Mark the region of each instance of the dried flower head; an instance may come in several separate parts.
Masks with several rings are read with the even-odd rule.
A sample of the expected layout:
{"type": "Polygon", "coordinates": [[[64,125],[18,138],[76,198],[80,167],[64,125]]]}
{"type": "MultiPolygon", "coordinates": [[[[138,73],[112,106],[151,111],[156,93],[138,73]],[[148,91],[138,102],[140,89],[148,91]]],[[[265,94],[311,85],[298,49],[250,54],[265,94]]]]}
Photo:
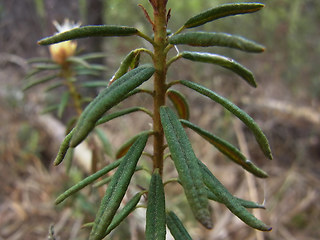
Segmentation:
{"type": "MultiPolygon", "coordinates": [[[[67,63],[67,59],[75,54],[76,49],[77,45],[76,41],[67,41],[63,42],[51,45],[50,46],[49,48],[52,59],[57,63],[62,66],[64,66],[68,65],[67,63]]],[[[79,27],[82,23],[76,23],[67,19],[65,19],[63,23],[63,24],[60,25],[57,21],[53,21],[53,23],[56,28],[58,32],[56,34],[71,30],[71,29],[79,27]]]]}

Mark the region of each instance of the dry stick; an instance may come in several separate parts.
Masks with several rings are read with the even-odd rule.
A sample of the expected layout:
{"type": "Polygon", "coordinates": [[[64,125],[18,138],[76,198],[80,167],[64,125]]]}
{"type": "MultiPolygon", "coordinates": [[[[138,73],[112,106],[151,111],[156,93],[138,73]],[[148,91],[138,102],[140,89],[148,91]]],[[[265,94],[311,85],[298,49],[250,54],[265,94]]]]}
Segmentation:
{"type": "Polygon", "coordinates": [[[278,100],[265,98],[259,98],[254,100],[254,101],[248,97],[244,97],[241,101],[245,104],[249,103],[253,103],[255,107],[261,107],[273,110],[282,115],[286,114],[290,116],[290,118],[294,118],[291,120],[298,120],[300,119],[305,120],[313,124],[320,124],[320,109],[315,108],[306,106],[297,106],[288,102],[282,100],[278,100]]]}
{"type": "MultiPolygon", "coordinates": [[[[241,152],[249,159],[251,159],[249,152],[248,146],[246,141],[244,133],[241,126],[240,122],[235,120],[233,123],[234,128],[239,145],[241,152]]],[[[246,171],[245,170],[245,175],[247,182],[249,190],[249,193],[251,201],[258,202],[258,192],[256,187],[256,183],[254,178],[251,174],[246,171]]],[[[255,230],[257,240],[264,240],[264,236],[262,232],[255,230]]],[[[253,213],[258,219],[261,219],[261,215],[260,212],[255,209],[254,208],[253,213]]]]}

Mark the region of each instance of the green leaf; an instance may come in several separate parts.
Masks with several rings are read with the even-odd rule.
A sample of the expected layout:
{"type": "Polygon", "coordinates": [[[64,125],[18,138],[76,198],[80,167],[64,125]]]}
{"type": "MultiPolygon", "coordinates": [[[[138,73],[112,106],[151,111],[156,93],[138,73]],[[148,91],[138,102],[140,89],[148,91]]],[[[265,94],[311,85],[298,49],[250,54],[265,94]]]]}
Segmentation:
{"type": "MultiPolygon", "coordinates": [[[[99,181],[94,184],[93,185],[94,188],[98,188],[106,184],[109,184],[112,179],[113,176],[109,176],[99,181]]],[[[137,166],[135,171],[137,171],[135,172],[145,169],[141,166],[137,166]]]]}
{"type": "MultiPolygon", "coordinates": [[[[148,110],[141,107],[131,107],[133,108],[124,109],[124,110],[113,113],[110,114],[104,117],[103,117],[97,121],[95,126],[105,123],[111,120],[116,118],[130,113],[133,112],[139,111],[148,112],[148,110]]],[[[55,161],[54,160],[54,165],[58,165],[62,162],[67,151],[69,147],[70,141],[74,133],[74,130],[72,130],[65,138],[61,145],[55,161]]],[[[53,110],[55,110],[59,107],[55,105],[53,110]]]]}
{"type": "Polygon", "coordinates": [[[189,106],[186,99],[184,95],[178,91],[177,90],[169,89],[166,94],[173,104],[178,113],[179,117],[180,118],[189,120],[189,106]]]}
{"type": "Polygon", "coordinates": [[[131,63],[130,68],[131,69],[137,68],[139,66],[140,62],[141,51],[140,50],[138,51],[137,49],[137,51],[134,58],[131,63]]]}
{"type": "Polygon", "coordinates": [[[78,56],[84,60],[90,60],[100,58],[106,58],[108,55],[105,53],[95,52],[97,53],[93,52],[95,53],[89,53],[84,55],[78,56]]]}
{"type": "Polygon", "coordinates": [[[148,137],[147,133],[139,137],[129,150],[121,162],[108,187],[104,197],[102,200],[99,210],[96,216],[94,225],[92,230],[90,234],[90,240],[101,240],[104,236],[105,232],[108,228],[118,209],[127,189],[130,182],[132,176],[135,171],[137,163],[145,147],[148,137]]]}
{"type": "Polygon", "coordinates": [[[106,87],[108,86],[108,82],[104,80],[100,80],[96,81],[90,81],[82,83],[81,84],[82,87],[90,87],[94,88],[99,87],[106,87]]]}
{"type": "Polygon", "coordinates": [[[139,111],[148,112],[148,110],[142,107],[131,107],[133,108],[128,108],[117,112],[111,113],[101,118],[97,121],[96,125],[99,125],[107,122],[111,120],[130,113],[139,111]]]}
{"type": "Polygon", "coordinates": [[[128,140],[120,147],[116,153],[116,159],[123,157],[127,153],[129,149],[136,140],[137,139],[141,136],[147,134],[149,135],[153,133],[153,131],[152,131],[148,130],[150,131],[145,131],[141,132],[128,140]]]}
{"type": "Polygon", "coordinates": [[[74,63],[74,64],[82,66],[86,68],[90,68],[90,64],[82,58],[80,57],[72,56],[68,58],[67,61],[67,62],[74,63]]]}
{"type": "Polygon", "coordinates": [[[140,192],[140,193],[135,194],[125,206],[115,215],[106,231],[104,236],[106,236],[122,222],[131,212],[135,210],[135,208],[139,202],[143,193],[144,192],[140,192]]]}
{"type": "Polygon", "coordinates": [[[72,137],[74,133],[74,129],[72,129],[66,136],[61,144],[57,155],[55,159],[54,164],[56,166],[60,164],[63,160],[70,146],[69,145],[72,137]]]}
{"type": "Polygon", "coordinates": [[[87,70],[85,69],[89,69],[95,71],[107,71],[107,67],[105,65],[97,64],[90,64],[89,68],[81,66],[81,65],[74,66],[74,68],[77,72],[78,71],[82,69],[87,70]]]}
{"type": "Polygon", "coordinates": [[[23,87],[23,91],[25,91],[31,88],[32,87],[33,87],[40,84],[45,83],[58,77],[57,73],[52,75],[47,76],[37,79],[31,81],[23,87]]]}
{"type": "Polygon", "coordinates": [[[257,53],[262,52],[266,49],[263,46],[240,36],[233,35],[225,33],[207,32],[186,32],[188,33],[183,33],[175,35],[169,38],[169,43],[176,45],[181,44],[185,44],[193,46],[207,47],[212,46],[217,46],[233,48],[248,52],[252,52],[257,53]]]}
{"type": "Polygon", "coordinates": [[[38,64],[34,64],[33,67],[41,71],[50,70],[56,70],[61,69],[61,66],[60,65],[55,63],[49,64],[40,63],[38,64]]]}
{"type": "Polygon", "coordinates": [[[77,76],[84,76],[82,75],[88,76],[101,77],[101,73],[96,70],[93,70],[91,67],[90,69],[84,68],[80,68],[76,66],[74,69],[75,69],[75,72],[77,76]]]}
{"type": "Polygon", "coordinates": [[[117,79],[124,75],[126,73],[127,73],[132,63],[137,55],[141,51],[133,50],[124,58],[125,59],[121,62],[120,66],[110,81],[109,84],[110,85],[117,79]]]}
{"type": "Polygon", "coordinates": [[[113,154],[112,145],[106,135],[102,130],[103,129],[97,128],[95,128],[95,131],[102,144],[103,149],[106,154],[111,157],[113,157],[113,154]]]}
{"type": "Polygon", "coordinates": [[[75,149],[73,148],[69,148],[66,154],[64,159],[65,161],[65,169],[67,174],[71,173],[70,172],[70,171],[72,164],[73,160],[74,152],[75,149]]]}
{"type": "Polygon", "coordinates": [[[268,174],[256,166],[249,160],[234,146],[228,142],[214,135],[209,132],[190,122],[185,120],[180,120],[180,122],[184,125],[188,127],[196,132],[206,140],[213,145],[221,152],[225,155],[231,160],[253,174],[258,177],[264,178],[268,177],[268,174]]]}
{"type": "Polygon", "coordinates": [[[161,121],[166,139],[168,144],[171,155],[177,170],[188,201],[195,217],[202,225],[209,229],[213,227],[211,216],[209,209],[208,201],[204,184],[202,180],[202,174],[198,164],[198,160],[194,153],[190,142],[182,126],[174,112],[169,107],[161,106],[160,111],[161,121]]]}
{"type": "Polygon", "coordinates": [[[185,228],[183,224],[173,211],[169,211],[171,212],[167,212],[166,218],[166,222],[169,229],[171,233],[175,240],[192,240],[191,236],[189,234],[185,228]]]}
{"type": "Polygon", "coordinates": [[[69,119],[68,120],[65,125],[66,125],[66,129],[65,132],[66,134],[70,133],[73,129],[73,128],[75,125],[78,118],[78,116],[74,115],[76,116],[74,116],[69,119]]]}
{"type": "Polygon", "coordinates": [[[82,189],[93,182],[106,174],[110,171],[114,169],[119,166],[123,159],[120,159],[108,165],[102,169],[91,175],[82,180],[75,185],[70,188],[60,195],[59,196],[55,201],[55,204],[59,204],[60,203],[70,196],[82,189]]]}
{"type": "Polygon", "coordinates": [[[125,98],[128,93],[149,79],[153,74],[155,70],[153,67],[147,66],[141,66],[129,72],[118,79],[109,87],[103,90],[85,109],[81,115],[75,127],[75,131],[70,143],[70,146],[73,147],[77,146],[81,141],[83,141],[95,126],[96,122],[101,118],[104,113],[120,102],[125,98]]]}
{"type": "Polygon", "coordinates": [[[199,26],[211,21],[221,18],[234,15],[250,13],[258,11],[262,8],[264,7],[264,5],[260,3],[233,3],[229,4],[224,4],[211,9],[205,11],[189,19],[184,25],[185,28],[191,28],[199,26]]]}
{"type": "Polygon", "coordinates": [[[126,98],[127,98],[136,94],[141,93],[146,93],[153,97],[154,96],[153,91],[152,91],[148,89],[141,88],[137,88],[135,89],[129,93],[127,94],[126,98]]]}
{"type": "Polygon", "coordinates": [[[31,71],[27,72],[27,73],[24,78],[24,80],[26,80],[37,74],[43,70],[37,69],[32,69],[31,71]]]}
{"type": "Polygon", "coordinates": [[[254,120],[246,113],[241,109],[231,102],[225,98],[210,90],[198,84],[194,83],[190,81],[182,80],[181,83],[182,84],[194,90],[220,104],[221,105],[241,120],[253,133],[257,141],[265,156],[269,158],[270,159],[272,159],[272,156],[270,148],[268,141],[266,137],[260,128],[254,120]]]}
{"type": "Polygon", "coordinates": [[[148,201],[146,215],[146,228],[145,232],[146,234],[146,240],[166,240],[166,220],[165,203],[165,199],[164,188],[161,177],[159,173],[159,169],[156,169],[152,175],[148,195],[148,201]]]}
{"type": "Polygon", "coordinates": [[[234,60],[217,54],[204,53],[194,52],[185,51],[181,53],[182,57],[189,60],[194,61],[208,63],[218,65],[232,71],[242,77],[247,83],[253,87],[256,87],[257,85],[255,81],[254,77],[251,71],[246,68],[234,60]]]}
{"type": "Polygon", "coordinates": [[[228,209],[245,223],[253,228],[263,231],[269,231],[272,229],[266,225],[261,221],[255,217],[242,206],[238,199],[233,196],[215,177],[205,165],[200,161],[197,162],[201,168],[203,176],[203,180],[206,185],[209,189],[209,190],[215,194],[219,201],[223,203],[228,209]]]}
{"type": "Polygon", "coordinates": [[[27,62],[28,64],[41,63],[54,63],[54,62],[51,58],[43,57],[36,57],[34,58],[28,59],[27,62]]]}
{"type": "Polygon", "coordinates": [[[70,95],[69,96],[69,92],[66,92],[62,94],[61,100],[59,105],[58,112],[57,111],[58,118],[62,118],[62,116],[68,104],[70,95]]]}
{"type": "Polygon", "coordinates": [[[102,186],[106,184],[109,184],[112,179],[113,176],[109,176],[101,180],[94,184],[93,185],[94,188],[97,188],[102,186]]]}
{"type": "Polygon", "coordinates": [[[88,37],[106,37],[125,36],[129,36],[137,34],[138,30],[136,28],[124,26],[106,25],[99,25],[95,26],[85,26],[77,28],[72,29],[43,39],[38,42],[38,44],[43,45],[45,45],[57,43],[64,41],[88,37]]]}
{"type": "Polygon", "coordinates": [[[64,86],[62,82],[58,81],[60,82],[56,82],[46,88],[44,91],[47,92],[51,91],[58,88],[62,86],[64,86]]]}
{"type": "MultiPolygon", "coordinates": [[[[243,207],[248,208],[258,208],[265,209],[265,206],[254,202],[250,201],[235,197],[235,198],[243,207]]],[[[221,203],[223,203],[220,198],[217,197],[213,192],[208,189],[207,190],[208,199],[221,203]]]]}
{"type": "Polygon", "coordinates": [[[55,105],[50,105],[45,107],[41,112],[41,114],[46,114],[54,111],[58,109],[59,108],[59,104],[53,104],[55,105]]]}

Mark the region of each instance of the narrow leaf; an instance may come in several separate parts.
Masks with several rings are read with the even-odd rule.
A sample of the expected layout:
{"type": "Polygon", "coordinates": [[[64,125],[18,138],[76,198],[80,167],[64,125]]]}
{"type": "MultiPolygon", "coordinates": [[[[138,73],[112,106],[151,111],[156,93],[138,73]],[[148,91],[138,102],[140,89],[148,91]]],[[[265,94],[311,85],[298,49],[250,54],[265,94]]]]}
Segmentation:
{"type": "Polygon", "coordinates": [[[133,108],[128,108],[117,112],[111,113],[101,118],[97,121],[96,125],[99,125],[107,122],[111,120],[119,117],[125,115],[129,114],[133,112],[141,111],[146,112],[147,110],[141,107],[131,107],[133,108]]]}
{"type": "Polygon", "coordinates": [[[90,53],[80,56],[80,58],[82,58],[84,60],[90,60],[100,58],[106,58],[108,55],[105,53],[95,52],[97,53],[90,53]]]}
{"type": "Polygon", "coordinates": [[[187,44],[187,45],[204,47],[215,46],[228,47],[237,49],[248,52],[252,52],[257,53],[262,52],[266,49],[261,45],[259,44],[244,38],[240,36],[233,35],[225,33],[207,32],[186,32],[188,33],[183,33],[175,35],[169,38],[169,43],[174,45],[183,44],[187,44]]]}
{"type": "Polygon", "coordinates": [[[69,148],[66,154],[64,159],[65,161],[65,171],[68,175],[69,174],[72,164],[73,160],[74,152],[75,149],[73,148],[69,148]]]}
{"type": "Polygon", "coordinates": [[[146,215],[146,240],[166,240],[166,219],[165,204],[165,200],[164,189],[161,177],[157,168],[152,175],[148,195],[148,201],[146,215]]]}
{"type": "Polygon", "coordinates": [[[45,107],[41,112],[41,114],[46,114],[54,111],[58,109],[59,108],[59,104],[53,104],[55,105],[50,105],[45,107]]]}
{"type": "Polygon", "coordinates": [[[56,166],[60,164],[63,160],[69,148],[70,141],[74,133],[74,129],[72,129],[69,133],[64,139],[60,146],[58,153],[55,159],[54,164],[56,166]]]}
{"type": "MultiPolygon", "coordinates": [[[[243,207],[248,208],[258,208],[265,209],[265,206],[254,202],[250,201],[235,197],[235,198],[243,207]]],[[[221,198],[218,198],[213,192],[208,189],[207,190],[208,199],[221,203],[224,203],[221,200],[221,198]]]]}
{"type": "Polygon", "coordinates": [[[119,166],[119,165],[123,159],[120,159],[108,165],[102,169],[91,175],[82,180],[78,183],[67,190],[62,194],[55,200],[55,204],[59,204],[60,203],[70,196],[82,189],[96,180],[101,177],[108,173],[110,171],[114,169],[119,166]]]}
{"type": "Polygon", "coordinates": [[[106,236],[122,222],[135,208],[139,202],[143,193],[144,192],[140,192],[140,193],[135,194],[125,206],[115,215],[106,231],[104,236],[106,236]]]}
{"type": "Polygon", "coordinates": [[[135,171],[136,166],[139,159],[146,144],[148,137],[147,133],[144,135],[139,137],[129,150],[128,152],[121,162],[108,187],[104,197],[102,200],[99,210],[96,216],[94,225],[92,230],[90,234],[90,240],[101,240],[104,236],[106,230],[109,226],[111,222],[114,217],[116,212],[119,207],[122,200],[127,189],[132,176],[135,171]]]}
{"type": "Polygon", "coordinates": [[[94,184],[93,185],[94,188],[97,188],[102,186],[106,184],[109,184],[112,179],[113,176],[109,176],[101,180],[94,184]]]}
{"type": "Polygon", "coordinates": [[[132,145],[136,140],[137,139],[141,136],[147,134],[149,135],[152,134],[153,131],[145,131],[141,132],[128,140],[120,147],[116,153],[116,159],[123,157],[128,151],[132,145]]]}
{"type": "Polygon", "coordinates": [[[63,93],[61,98],[57,114],[58,116],[58,118],[62,118],[63,113],[67,106],[69,101],[69,92],[64,92],[66,93],[63,93]]]}
{"type": "Polygon", "coordinates": [[[81,57],[71,56],[73,57],[69,57],[67,60],[68,62],[73,63],[77,65],[78,65],[82,66],[86,68],[90,68],[90,64],[82,58],[81,57]]]}
{"type": "Polygon", "coordinates": [[[100,77],[101,75],[101,73],[96,70],[93,70],[91,67],[90,69],[84,68],[75,67],[74,70],[75,68],[75,72],[77,76],[84,76],[82,75],[89,76],[100,77]]]}
{"type": "Polygon", "coordinates": [[[56,82],[49,86],[43,91],[48,92],[49,92],[62,86],[64,86],[62,82],[58,81],[60,82],[56,82]]]}
{"type": "Polygon", "coordinates": [[[121,63],[120,66],[114,75],[109,82],[109,85],[111,85],[114,81],[122,76],[126,73],[127,73],[132,63],[136,56],[139,51],[135,50],[132,50],[124,59],[121,63]]]}
{"type": "Polygon", "coordinates": [[[54,70],[61,69],[61,66],[59,64],[53,63],[52,64],[46,63],[41,63],[37,64],[34,64],[33,67],[41,71],[50,70],[54,70]]]}
{"type": "Polygon", "coordinates": [[[179,117],[180,118],[188,120],[189,118],[189,106],[186,99],[184,95],[178,91],[177,90],[169,89],[166,94],[173,104],[178,113],[179,117]]]}
{"type": "Polygon", "coordinates": [[[177,170],[188,201],[195,217],[202,225],[209,229],[213,227],[211,216],[209,209],[208,201],[204,184],[202,180],[202,174],[198,164],[198,160],[194,153],[190,142],[182,126],[174,112],[170,108],[162,106],[160,110],[161,121],[166,139],[171,153],[171,155],[177,170]]]}
{"type": "Polygon", "coordinates": [[[37,69],[32,69],[31,71],[27,72],[27,73],[24,78],[24,80],[28,80],[28,79],[42,71],[43,70],[37,69]]]}
{"type": "Polygon", "coordinates": [[[186,126],[193,130],[214,146],[231,160],[253,174],[258,177],[264,178],[268,177],[268,174],[256,166],[249,160],[234,146],[228,142],[214,135],[209,132],[190,122],[185,120],[180,120],[181,123],[186,126]]]}
{"type": "Polygon", "coordinates": [[[69,40],[88,37],[101,37],[124,36],[128,36],[135,35],[138,31],[136,28],[123,26],[107,25],[98,25],[96,26],[85,26],[77,28],[72,29],[68,31],[63,32],[50,37],[45,38],[39,41],[38,44],[43,45],[53,44],[56,43],[69,40]]]}
{"type": "Polygon", "coordinates": [[[194,52],[185,51],[181,53],[182,57],[189,60],[194,61],[208,63],[218,65],[232,71],[242,77],[247,83],[253,87],[256,87],[257,85],[255,81],[254,77],[251,71],[246,68],[234,60],[217,54],[204,53],[194,52]]]}
{"type": "Polygon", "coordinates": [[[75,131],[70,143],[70,146],[74,147],[78,145],[82,141],[83,141],[95,126],[96,122],[101,118],[104,113],[120,102],[125,98],[128,93],[149,79],[153,74],[155,70],[153,67],[147,66],[141,66],[131,71],[124,75],[116,81],[109,87],[103,90],[85,109],[81,115],[75,127],[75,131]]]}
{"type": "Polygon", "coordinates": [[[57,73],[52,75],[46,76],[42,78],[41,78],[31,81],[23,87],[23,91],[25,91],[31,88],[32,87],[33,87],[40,84],[45,83],[58,77],[57,73]]]}
{"type": "Polygon", "coordinates": [[[97,128],[95,128],[95,131],[98,137],[102,144],[103,149],[106,154],[111,157],[113,157],[113,154],[112,145],[106,135],[102,130],[103,129],[97,128]]]}
{"type": "Polygon", "coordinates": [[[253,228],[263,231],[269,231],[272,229],[266,225],[261,221],[255,217],[243,207],[239,201],[221,184],[204,164],[200,161],[198,161],[199,165],[201,168],[204,182],[211,192],[213,192],[219,200],[220,201],[224,204],[225,204],[228,209],[245,223],[253,228]]]}
{"type": "Polygon", "coordinates": [[[51,58],[41,57],[34,57],[36,58],[32,58],[27,60],[28,64],[41,63],[54,63],[54,62],[51,58]]]}
{"type": "Polygon", "coordinates": [[[128,93],[126,97],[128,98],[129,97],[139,93],[146,93],[150,95],[151,96],[153,96],[153,91],[147,89],[141,88],[137,88],[133,90],[129,93],[128,93]]]}
{"type": "Polygon", "coordinates": [[[141,51],[136,51],[136,52],[135,56],[130,65],[130,69],[133,69],[138,67],[140,63],[140,59],[141,53],[140,55],[141,51]]]}
{"type": "Polygon", "coordinates": [[[171,211],[167,213],[166,218],[167,225],[171,233],[175,240],[192,240],[191,236],[189,234],[185,228],[183,224],[173,211],[171,211]]]}
{"type": "Polygon", "coordinates": [[[108,86],[108,82],[104,80],[99,80],[101,81],[97,80],[99,81],[90,81],[82,83],[81,84],[82,87],[90,87],[94,88],[99,87],[106,87],[108,86]]]}
{"type": "Polygon", "coordinates": [[[259,145],[266,157],[267,157],[272,160],[272,156],[270,148],[268,141],[266,137],[260,128],[254,120],[246,113],[241,109],[231,102],[225,98],[210,90],[198,84],[188,81],[182,80],[181,83],[186,86],[194,90],[220,104],[229,111],[241,120],[253,133],[259,145]]]}
{"type": "Polygon", "coordinates": [[[90,63],[89,68],[85,67],[81,65],[78,65],[74,66],[74,68],[77,72],[81,70],[90,70],[98,72],[98,71],[102,72],[100,71],[107,71],[107,69],[105,65],[97,64],[91,64],[90,63]]]}
{"type": "MultiPolygon", "coordinates": [[[[149,111],[141,107],[133,107],[131,108],[126,109],[113,113],[112,113],[104,117],[103,117],[96,122],[96,126],[107,122],[118,117],[134,112],[139,111],[147,112],[149,111]]],[[[67,151],[69,147],[70,141],[74,133],[74,130],[72,130],[65,138],[61,145],[55,161],[54,160],[54,165],[58,165],[62,162],[67,151]]],[[[55,110],[59,107],[55,105],[53,110],[55,110]]]]}
{"type": "Polygon", "coordinates": [[[234,15],[250,13],[255,12],[259,10],[264,7],[264,5],[260,3],[233,3],[229,4],[224,4],[211,9],[205,11],[189,19],[184,25],[185,28],[191,28],[199,26],[211,21],[221,18],[234,15]]]}
{"type": "MultiPolygon", "coordinates": [[[[98,188],[106,184],[109,184],[112,179],[113,176],[109,176],[99,181],[94,184],[93,185],[94,188],[98,188]]],[[[135,171],[137,171],[135,172],[145,169],[141,166],[137,166],[135,171]]]]}

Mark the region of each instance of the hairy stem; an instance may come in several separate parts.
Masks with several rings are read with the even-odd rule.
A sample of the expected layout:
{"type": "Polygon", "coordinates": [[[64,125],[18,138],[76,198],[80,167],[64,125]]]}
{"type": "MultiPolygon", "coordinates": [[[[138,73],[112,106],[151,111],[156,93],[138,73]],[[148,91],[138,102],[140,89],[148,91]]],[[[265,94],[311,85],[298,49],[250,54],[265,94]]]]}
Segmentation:
{"type": "Polygon", "coordinates": [[[154,56],[153,60],[156,71],[154,77],[154,124],[153,128],[154,132],[154,144],[153,167],[154,169],[158,168],[160,175],[162,175],[163,169],[163,155],[164,135],[161,123],[160,116],[160,107],[165,104],[166,80],[167,67],[166,64],[166,54],[165,49],[168,44],[166,39],[167,17],[166,5],[166,1],[160,0],[157,4],[153,5],[154,9],[154,24],[153,28],[154,32],[154,56]]]}

